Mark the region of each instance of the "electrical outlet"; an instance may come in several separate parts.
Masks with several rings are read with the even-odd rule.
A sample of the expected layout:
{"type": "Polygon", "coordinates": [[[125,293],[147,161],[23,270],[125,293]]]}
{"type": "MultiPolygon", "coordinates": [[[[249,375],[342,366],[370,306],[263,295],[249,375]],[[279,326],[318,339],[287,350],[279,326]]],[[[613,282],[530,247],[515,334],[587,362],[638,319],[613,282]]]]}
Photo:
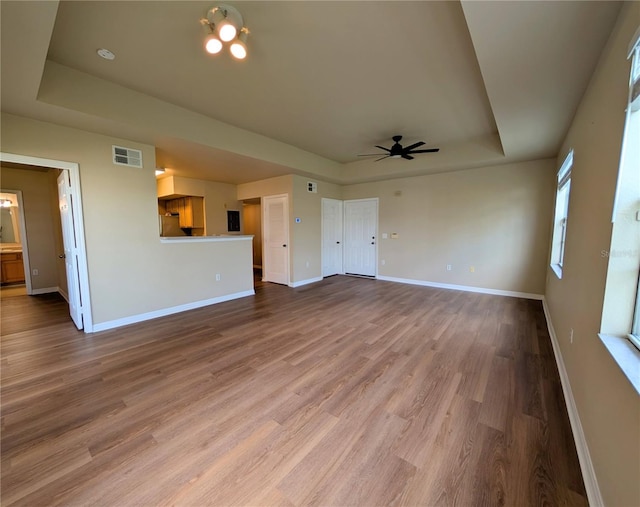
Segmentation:
{"type": "Polygon", "coordinates": [[[220,274],[216,274],[215,276],[215,280],[218,281],[222,280],[221,279],[221,275],[220,274]]]}
{"type": "Polygon", "coordinates": [[[386,260],[382,259],[384,260],[381,260],[381,265],[385,265],[386,264],[386,260]]]}
{"type": "Polygon", "coordinates": [[[306,261],[306,268],[309,268],[310,264],[310,262],[308,261],[306,261]]]}
{"type": "Polygon", "coordinates": [[[574,331],[572,327],[570,330],[569,339],[570,337],[570,342],[571,344],[573,343],[573,339],[574,331]]]}
{"type": "Polygon", "coordinates": [[[449,271],[453,270],[452,269],[452,265],[451,264],[447,264],[446,266],[446,270],[449,271]]]}
{"type": "Polygon", "coordinates": [[[38,276],[39,275],[39,271],[38,269],[34,269],[33,268],[32,273],[34,276],[38,276]]]}

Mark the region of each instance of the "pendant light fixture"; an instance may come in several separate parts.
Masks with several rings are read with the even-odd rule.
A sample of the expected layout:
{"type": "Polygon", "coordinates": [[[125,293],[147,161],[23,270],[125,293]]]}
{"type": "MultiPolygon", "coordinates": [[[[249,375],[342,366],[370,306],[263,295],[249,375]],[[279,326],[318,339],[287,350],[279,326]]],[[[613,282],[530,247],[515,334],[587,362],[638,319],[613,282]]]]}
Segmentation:
{"type": "Polygon", "coordinates": [[[232,6],[224,4],[220,4],[210,8],[207,12],[207,17],[200,20],[201,24],[205,27],[206,33],[204,44],[206,51],[211,54],[217,54],[223,50],[225,43],[229,43],[229,49],[233,57],[240,60],[245,58],[247,54],[247,50],[246,41],[249,30],[244,26],[242,16],[238,10],[232,6]]]}

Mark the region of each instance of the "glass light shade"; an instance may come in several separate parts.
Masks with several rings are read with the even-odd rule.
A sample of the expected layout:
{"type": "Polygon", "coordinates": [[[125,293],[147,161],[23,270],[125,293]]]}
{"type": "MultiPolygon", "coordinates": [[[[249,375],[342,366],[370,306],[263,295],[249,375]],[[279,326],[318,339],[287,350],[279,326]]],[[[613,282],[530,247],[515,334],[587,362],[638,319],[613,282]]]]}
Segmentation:
{"type": "Polygon", "coordinates": [[[218,26],[218,33],[221,40],[225,42],[229,42],[235,38],[237,34],[237,29],[229,20],[223,20],[218,26]]]}
{"type": "Polygon", "coordinates": [[[205,40],[205,48],[208,53],[212,54],[216,54],[220,52],[223,46],[221,41],[213,34],[210,34],[205,40]]]}
{"type": "Polygon", "coordinates": [[[235,40],[230,47],[230,51],[233,56],[237,59],[241,60],[245,58],[247,54],[246,44],[240,40],[235,40]]]}

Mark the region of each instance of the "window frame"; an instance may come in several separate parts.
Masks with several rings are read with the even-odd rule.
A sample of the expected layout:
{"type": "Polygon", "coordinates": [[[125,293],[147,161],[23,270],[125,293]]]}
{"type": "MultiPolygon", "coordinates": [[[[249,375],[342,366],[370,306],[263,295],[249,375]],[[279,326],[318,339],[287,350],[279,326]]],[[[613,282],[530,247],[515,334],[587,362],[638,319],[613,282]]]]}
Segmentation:
{"type": "Polygon", "coordinates": [[[557,174],[557,184],[554,214],[553,230],[550,257],[550,266],[558,278],[561,279],[563,272],[566,247],[567,227],[568,219],[571,182],[571,176],[574,158],[574,150],[570,149],[561,166],[557,174]],[[559,210],[559,206],[561,202],[562,197],[563,210],[559,210]]]}

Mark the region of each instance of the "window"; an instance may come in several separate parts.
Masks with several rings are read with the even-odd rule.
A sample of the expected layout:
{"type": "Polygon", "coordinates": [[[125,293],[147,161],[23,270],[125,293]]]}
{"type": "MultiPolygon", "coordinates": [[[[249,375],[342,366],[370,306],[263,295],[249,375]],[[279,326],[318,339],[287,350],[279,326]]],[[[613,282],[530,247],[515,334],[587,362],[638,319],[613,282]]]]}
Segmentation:
{"type": "MultiPolygon", "coordinates": [[[[629,104],[627,114],[627,122],[625,128],[625,141],[632,138],[637,140],[640,130],[640,40],[636,40],[630,55],[632,60],[629,95],[629,104]]],[[[625,146],[622,163],[627,166],[627,171],[632,171],[631,185],[636,187],[635,192],[631,198],[637,203],[640,199],[640,153],[636,142],[628,144],[633,144],[634,148],[625,146]]],[[[630,331],[629,338],[634,345],[640,349],[640,274],[636,286],[633,322],[630,331]]],[[[636,223],[640,218],[640,211],[636,208],[632,208],[631,213],[636,212],[636,223]]],[[[630,247],[639,247],[638,242],[630,247]]],[[[636,238],[638,233],[636,226],[636,238]]]]}
{"type": "Polygon", "coordinates": [[[630,45],[628,57],[632,58],[628,100],[615,199],[613,208],[611,245],[607,253],[608,265],[600,337],[604,345],[640,395],[640,388],[640,276],[640,144],[636,140],[640,138],[640,30],[630,45]]]}
{"type": "Polygon", "coordinates": [[[557,182],[557,191],[556,198],[551,256],[551,267],[559,278],[562,278],[562,274],[565,250],[570,188],[571,182],[571,170],[573,163],[573,150],[571,150],[562,165],[558,173],[557,182]]]}

